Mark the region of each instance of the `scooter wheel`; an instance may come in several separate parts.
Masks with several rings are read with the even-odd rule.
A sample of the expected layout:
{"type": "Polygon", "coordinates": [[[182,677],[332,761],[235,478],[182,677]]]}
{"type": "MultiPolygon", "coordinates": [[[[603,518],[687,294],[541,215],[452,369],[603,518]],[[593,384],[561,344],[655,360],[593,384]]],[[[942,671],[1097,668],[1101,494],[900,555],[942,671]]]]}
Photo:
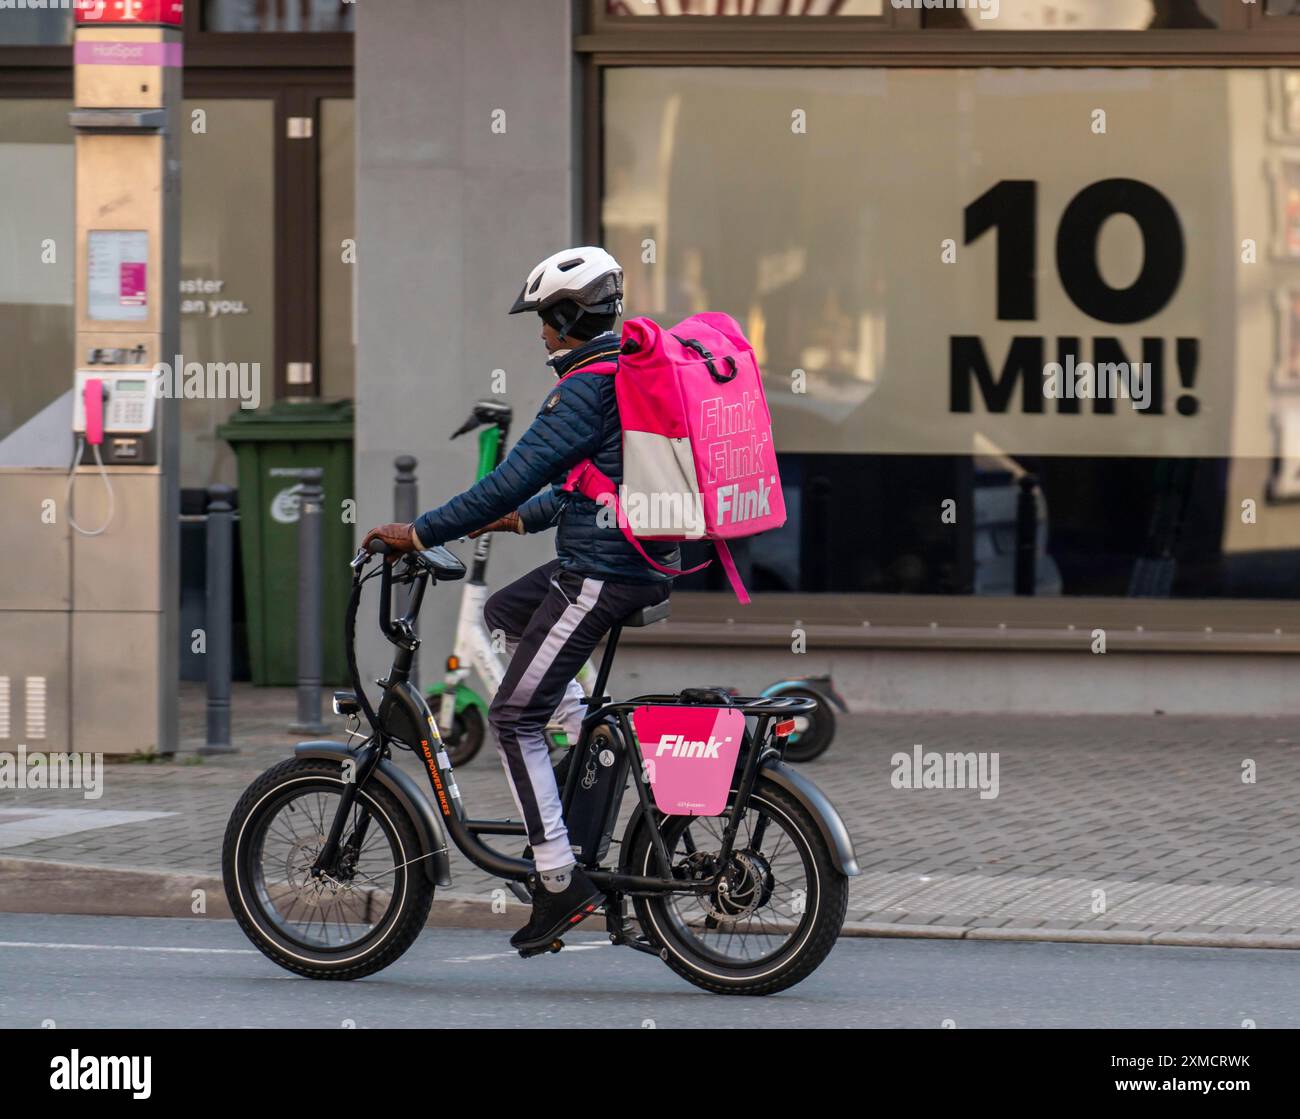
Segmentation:
{"type": "Polygon", "coordinates": [[[799,728],[787,740],[784,756],[785,760],[796,763],[808,762],[822,755],[832,743],[836,729],[835,713],[830,699],[812,687],[792,687],[776,693],[783,697],[811,698],[817,700],[818,707],[810,717],[799,717],[799,728]]]}
{"type": "Polygon", "coordinates": [[[486,735],[485,721],[479,707],[468,706],[454,716],[451,733],[442,739],[453,767],[462,766],[474,758],[483,745],[486,735]]]}

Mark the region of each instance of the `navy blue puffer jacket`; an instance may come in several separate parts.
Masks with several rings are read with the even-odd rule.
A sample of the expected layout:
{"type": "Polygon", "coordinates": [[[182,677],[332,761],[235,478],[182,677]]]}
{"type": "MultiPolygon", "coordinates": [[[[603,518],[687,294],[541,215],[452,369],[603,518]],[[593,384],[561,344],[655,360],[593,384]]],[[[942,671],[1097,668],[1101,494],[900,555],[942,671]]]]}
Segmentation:
{"type": "MultiPolygon", "coordinates": [[[[656,582],[671,578],[647,564],[612,522],[606,527],[597,522],[598,504],[580,494],[568,494],[560,488],[570,468],[588,458],[617,485],[622,481],[622,442],[614,375],[582,372],[583,365],[618,361],[619,337],[610,331],[550,361],[558,376],[566,378],[551,390],[536,417],[498,468],[477,482],[473,487],[414,521],[417,534],[426,546],[446,543],[518,509],[526,532],[538,532],[557,524],[556,552],[566,570],[619,582],[656,582]]],[[[678,567],[680,562],[677,546],[670,542],[643,541],[647,553],[663,566],[678,567]]]]}

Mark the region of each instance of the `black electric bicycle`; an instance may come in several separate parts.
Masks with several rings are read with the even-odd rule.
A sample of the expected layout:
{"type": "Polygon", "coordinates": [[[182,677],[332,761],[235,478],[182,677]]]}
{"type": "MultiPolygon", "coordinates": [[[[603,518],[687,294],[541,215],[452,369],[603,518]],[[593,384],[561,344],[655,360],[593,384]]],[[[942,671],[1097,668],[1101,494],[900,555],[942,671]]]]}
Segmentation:
{"type": "MultiPolygon", "coordinates": [[[[811,698],[735,698],[717,689],[693,689],[617,702],[604,695],[622,627],[647,625],[669,616],[666,603],[636,611],[609,632],[580,737],[563,764],[563,812],[577,860],[605,894],[603,913],[610,941],[656,955],[687,980],[712,992],[757,995],[778,992],[804,979],[826,958],[842,929],[848,902],[848,877],[859,873],[851,840],[835,808],[815,785],[780,759],[795,716],[812,710],[811,698]],[[663,814],[655,805],[631,714],[645,704],[738,708],[747,718],[724,813],[708,817],[663,814]],[[622,799],[629,786],[638,798],[612,858],[609,853],[622,799]]],[[[355,747],[325,740],[301,743],[292,758],[268,769],[246,789],[230,817],[223,845],[223,876],[230,907],[245,933],[264,954],[289,971],[317,979],[352,979],[378,972],[408,949],[426,923],[436,886],[450,886],[448,836],[473,864],[505,880],[521,901],[531,902],[534,863],[490,847],[481,836],[526,836],[519,820],[476,820],[467,814],[433,716],[408,674],[419,642],[414,626],[428,584],[463,578],[465,566],[441,546],[367,567],[386,547],[378,540],[356,556],[345,626],[353,692],[335,693],[335,711],[367,720],[371,732],[355,747]],[[380,628],[396,650],[375,711],[359,678],[355,652],[355,624],[363,585],[378,574],[380,628]],[[392,760],[394,749],[412,750],[427,771],[433,800],[392,760]],[[393,586],[411,587],[404,615],[392,617],[393,586]]],[[[558,939],[539,952],[559,951],[558,939]]]]}

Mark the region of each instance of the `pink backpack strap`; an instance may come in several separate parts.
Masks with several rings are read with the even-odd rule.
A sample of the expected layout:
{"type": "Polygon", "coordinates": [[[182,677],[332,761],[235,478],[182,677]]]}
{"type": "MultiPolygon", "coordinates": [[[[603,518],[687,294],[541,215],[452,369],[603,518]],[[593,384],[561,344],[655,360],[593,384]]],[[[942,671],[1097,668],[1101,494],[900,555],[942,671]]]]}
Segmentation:
{"type": "Polygon", "coordinates": [[[673,576],[691,574],[699,571],[708,566],[711,561],[706,560],[704,563],[688,569],[674,569],[660,564],[649,556],[638,538],[632,534],[625,518],[617,507],[617,497],[613,501],[619,520],[620,527],[625,537],[628,541],[648,564],[660,572],[673,576]]]}
{"type": "MultiPolygon", "coordinates": [[[[632,532],[630,525],[619,504],[615,484],[588,459],[572,468],[561,488],[569,492],[578,492],[599,503],[611,505],[615,512],[617,524],[625,538],[648,564],[662,573],[674,576],[694,573],[708,566],[710,560],[689,569],[675,569],[660,564],[648,555],[641,543],[632,532]]],[[[729,554],[723,566],[730,560],[729,554]]],[[[747,602],[747,597],[741,600],[747,602]]]]}
{"type": "Polygon", "coordinates": [[[558,384],[579,373],[591,373],[603,375],[612,375],[618,372],[618,361],[589,361],[587,363],[578,365],[557,379],[558,384]]]}
{"type": "Polygon", "coordinates": [[[714,542],[720,561],[732,588],[741,605],[749,604],[751,600],[741,579],[737,568],[726,541],[721,539],[715,539],[714,542]]]}

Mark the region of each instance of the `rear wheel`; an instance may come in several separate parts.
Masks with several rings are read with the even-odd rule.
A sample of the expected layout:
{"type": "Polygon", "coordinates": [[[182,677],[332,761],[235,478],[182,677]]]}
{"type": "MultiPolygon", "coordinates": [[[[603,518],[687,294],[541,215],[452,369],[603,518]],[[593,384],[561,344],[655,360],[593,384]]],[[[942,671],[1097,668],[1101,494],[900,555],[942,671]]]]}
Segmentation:
{"type": "Polygon", "coordinates": [[[426,922],[435,889],[423,869],[420,845],[413,823],[396,799],[381,786],[371,783],[358,792],[341,839],[339,856],[329,873],[314,875],[312,868],[327,837],[345,785],[340,765],[327,761],[294,759],[270,768],[245,791],[230,817],[223,846],[223,876],[230,908],[246,935],[269,958],[290,971],[317,979],[353,979],[374,973],[396,960],[415,940],[426,922]]]}
{"type": "MultiPolygon", "coordinates": [[[[830,953],[842,928],[848,905],[848,879],[840,872],[814,820],[801,803],[777,785],[760,777],[750,798],[726,867],[718,862],[725,817],[666,817],[661,828],[675,877],[703,882],[721,875],[715,888],[705,893],[635,897],[632,902],[642,929],[671,968],[695,985],[716,993],[766,995],[788,988],[810,975],[830,953]]],[[[658,878],[659,872],[647,822],[642,818],[625,844],[627,873],[658,878]]]]}
{"type": "Polygon", "coordinates": [[[808,762],[822,755],[832,743],[836,730],[836,719],[830,700],[815,689],[803,687],[793,687],[774,693],[781,698],[793,697],[816,699],[818,707],[811,715],[794,715],[795,730],[788,736],[783,756],[785,760],[797,763],[808,762]]]}

